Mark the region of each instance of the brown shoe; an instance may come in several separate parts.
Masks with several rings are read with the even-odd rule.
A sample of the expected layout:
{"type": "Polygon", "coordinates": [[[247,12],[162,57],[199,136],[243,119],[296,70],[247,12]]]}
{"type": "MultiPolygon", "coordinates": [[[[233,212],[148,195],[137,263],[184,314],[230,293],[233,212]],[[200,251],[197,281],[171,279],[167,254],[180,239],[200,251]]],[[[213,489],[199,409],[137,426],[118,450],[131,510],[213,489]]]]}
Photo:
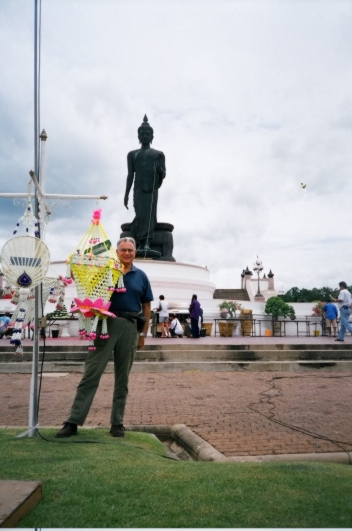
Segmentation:
{"type": "Polygon", "coordinates": [[[121,424],[119,425],[112,425],[110,430],[110,434],[114,437],[124,437],[124,433],[125,429],[123,425],[121,424]]]}
{"type": "Polygon", "coordinates": [[[59,430],[55,436],[57,438],[61,438],[70,437],[74,435],[77,435],[77,425],[72,423],[66,422],[64,422],[63,427],[59,430]]]}

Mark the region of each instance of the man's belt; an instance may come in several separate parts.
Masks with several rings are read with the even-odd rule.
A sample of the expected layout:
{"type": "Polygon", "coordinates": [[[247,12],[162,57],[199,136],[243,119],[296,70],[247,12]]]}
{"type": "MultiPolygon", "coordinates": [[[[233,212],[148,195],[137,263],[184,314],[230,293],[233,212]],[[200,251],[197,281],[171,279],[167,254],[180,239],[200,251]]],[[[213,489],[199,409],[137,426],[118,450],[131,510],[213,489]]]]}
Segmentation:
{"type": "Polygon", "coordinates": [[[124,312],[112,311],[112,313],[116,316],[124,318],[128,320],[133,323],[134,323],[138,316],[138,313],[134,312],[124,312]]]}

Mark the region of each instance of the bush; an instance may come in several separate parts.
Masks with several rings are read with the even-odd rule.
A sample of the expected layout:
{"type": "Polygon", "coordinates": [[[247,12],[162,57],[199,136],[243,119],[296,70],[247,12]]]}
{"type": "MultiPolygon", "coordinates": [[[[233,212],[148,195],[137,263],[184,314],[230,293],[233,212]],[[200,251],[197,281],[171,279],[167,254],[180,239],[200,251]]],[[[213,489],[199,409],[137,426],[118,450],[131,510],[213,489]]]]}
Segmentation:
{"type": "Polygon", "coordinates": [[[295,319],[295,312],[293,307],[285,302],[279,297],[270,297],[267,301],[265,307],[265,313],[272,315],[275,320],[279,317],[290,317],[291,319],[295,319]]]}
{"type": "Polygon", "coordinates": [[[242,306],[240,305],[242,304],[235,301],[224,301],[218,305],[220,311],[225,310],[226,310],[229,312],[231,317],[235,312],[236,310],[240,310],[242,306]]]}
{"type": "Polygon", "coordinates": [[[318,302],[312,309],[313,311],[312,316],[316,316],[321,317],[323,314],[323,308],[325,305],[325,303],[323,302],[318,302]]]}

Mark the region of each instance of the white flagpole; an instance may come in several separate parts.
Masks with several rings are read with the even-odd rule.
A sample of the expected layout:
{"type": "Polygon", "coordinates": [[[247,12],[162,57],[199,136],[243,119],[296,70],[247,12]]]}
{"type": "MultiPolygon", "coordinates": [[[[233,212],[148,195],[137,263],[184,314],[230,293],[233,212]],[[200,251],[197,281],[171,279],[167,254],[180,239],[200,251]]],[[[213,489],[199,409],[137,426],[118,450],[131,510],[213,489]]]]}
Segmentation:
{"type": "MultiPolygon", "coordinates": [[[[28,436],[33,437],[37,436],[38,414],[38,410],[37,406],[38,400],[38,377],[39,355],[39,325],[38,327],[39,308],[42,293],[41,284],[35,287],[35,308],[33,338],[33,351],[32,372],[30,390],[29,415],[29,425],[28,436]]],[[[38,177],[40,174],[39,144],[39,135],[40,125],[39,121],[40,111],[39,105],[40,77],[40,72],[39,68],[40,62],[40,29],[41,7],[41,0],[35,0],[34,40],[34,148],[35,152],[34,157],[35,172],[38,177]]],[[[39,222],[39,236],[42,240],[42,229],[43,212],[38,197],[38,193],[35,196],[35,214],[39,222]]]]}

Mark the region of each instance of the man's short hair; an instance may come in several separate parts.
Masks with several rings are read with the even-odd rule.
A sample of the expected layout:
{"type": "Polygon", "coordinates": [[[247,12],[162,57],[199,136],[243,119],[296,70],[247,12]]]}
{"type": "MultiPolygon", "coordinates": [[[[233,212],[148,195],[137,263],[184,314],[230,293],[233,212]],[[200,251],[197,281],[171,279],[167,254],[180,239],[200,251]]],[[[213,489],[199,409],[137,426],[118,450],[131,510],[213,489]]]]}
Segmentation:
{"type": "Polygon", "coordinates": [[[339,286],[343,288],[343,289],[347,289],[347,285],[346,282],[342,281],[340,283],[339,281],[339,286]]]}
{"type": "Polygon", "coordinates": [[[164,295],[160,295],[159,298],[160,300],[164,300],[165,299],[164,295]]]}
{"type": "Polygon", "coordinates": [[[122,237],[124,238],[120,238],[117,243],[117,249],[121,243],[126,242],[131,242],[133,245],[135,250],[136,248],[136,242],[134,238],[130,237],[122,237]]]}
{"type": "Polygon", "coordinates": [[[176,314],[172,313],[168,315],[170,316],[168,317],[176,318],[176,314]]]}

